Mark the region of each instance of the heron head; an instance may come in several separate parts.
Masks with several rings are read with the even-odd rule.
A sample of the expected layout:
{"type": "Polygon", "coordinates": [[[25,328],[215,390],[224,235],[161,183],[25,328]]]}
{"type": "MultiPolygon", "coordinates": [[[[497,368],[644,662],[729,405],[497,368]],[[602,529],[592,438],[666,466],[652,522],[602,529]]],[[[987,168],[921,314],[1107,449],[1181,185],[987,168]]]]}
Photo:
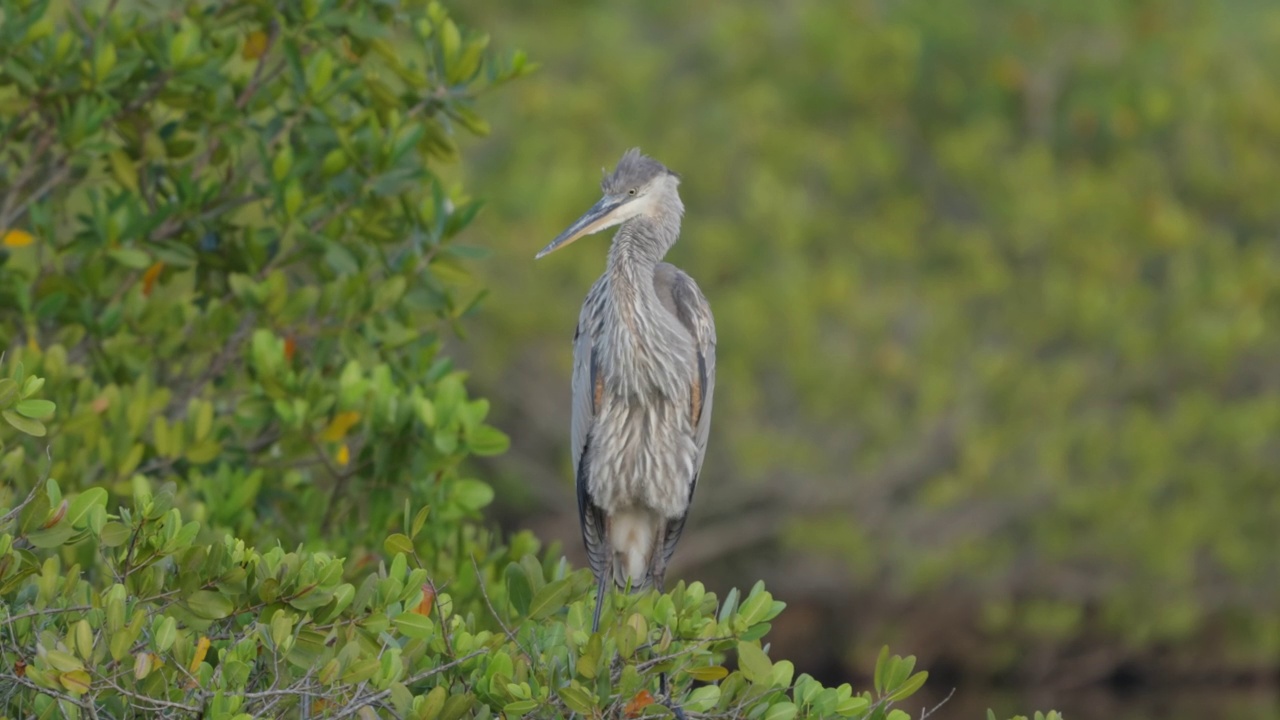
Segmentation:
{"type": "Polygon", "coordinates": [[[621,224],[635,217],[656,215],[663,212],[682,212],[676,188],[680,180],[678,175],[655,160],[640,153],[637,147],[625,153],[612,173],[606,173],[601,183],[603,197],[577,220],[536,255],[540,258],[581,238],[621,224]]]}

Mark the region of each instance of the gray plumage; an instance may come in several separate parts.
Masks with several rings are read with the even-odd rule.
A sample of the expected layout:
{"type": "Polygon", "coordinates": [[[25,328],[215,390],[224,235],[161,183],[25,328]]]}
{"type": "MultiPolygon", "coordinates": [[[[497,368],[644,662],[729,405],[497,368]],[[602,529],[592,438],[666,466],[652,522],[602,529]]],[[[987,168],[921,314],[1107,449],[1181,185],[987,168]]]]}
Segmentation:
{"type": "Polygon", "coordinates": [[[590,289],[580,315],[574,339],[573,398],[571,440],[583,537],[590,564],[602,590],[597,598],[596,623],[607,582],[634,590],[662,586],[666,568],[682,531],[706,451],[715,383],[715,331],[711,309],[695,282],[686,273],[661,260],[678,239],[683,209],[677,190],[679,176],[634,149],[625,153],[614,172],[602,180],[603,198],[537,256],[541,257],[586,235],[620,224],[610,249],[605,272],[590,289]]]}

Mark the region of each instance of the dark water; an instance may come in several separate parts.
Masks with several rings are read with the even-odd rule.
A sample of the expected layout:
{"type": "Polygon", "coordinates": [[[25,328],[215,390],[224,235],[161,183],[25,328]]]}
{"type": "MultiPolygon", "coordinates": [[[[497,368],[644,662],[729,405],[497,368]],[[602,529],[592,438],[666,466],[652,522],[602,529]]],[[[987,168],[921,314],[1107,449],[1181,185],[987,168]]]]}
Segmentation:
{"type": "MultiPolygon", "coordinates": [[[[1263,688],[1149,689],[1127,692],[1090,689],[1067,691],[1017,692],[988,688],[969,688],[961,687],[929,718],[939,720],[985,720],[988,707],[1002,720],[1018,714],[1033,716],[1034,711],[1059,710],[1066,720],[1280,720],[1280,687],[1263,688]]],[[[945,688],[940,694],[935,691],[897,706],[911,713],[913,718],[920,718],[922,711],[942,701],[946,694],[945,688]]]]}

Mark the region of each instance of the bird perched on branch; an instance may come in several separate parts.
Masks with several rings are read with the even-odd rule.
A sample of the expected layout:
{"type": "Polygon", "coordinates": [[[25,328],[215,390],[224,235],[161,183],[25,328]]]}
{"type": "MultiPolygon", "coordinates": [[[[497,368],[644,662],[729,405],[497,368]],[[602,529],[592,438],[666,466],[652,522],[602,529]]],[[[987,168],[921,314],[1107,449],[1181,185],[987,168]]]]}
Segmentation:
{"type": "Polygon", "coordinates": [[[603,177],[601,199],[537,255],[538,259],[587,235],[620,225],[609,251],[606,270],[590,289],[580,314],[574,339],[571,441],[581,528],[589,560],[598,585],[592,632],[598,631],[604,597],[611,585],[637,592],[655,585],[661,592],[666,568],[683,529],[706,450],[715,383],[715,327],[709,304],[691,277],[662,259],[678,239],[684,209],[677,190],[681,177],[634,148],[624,154],[613,173],[603,177]]]}

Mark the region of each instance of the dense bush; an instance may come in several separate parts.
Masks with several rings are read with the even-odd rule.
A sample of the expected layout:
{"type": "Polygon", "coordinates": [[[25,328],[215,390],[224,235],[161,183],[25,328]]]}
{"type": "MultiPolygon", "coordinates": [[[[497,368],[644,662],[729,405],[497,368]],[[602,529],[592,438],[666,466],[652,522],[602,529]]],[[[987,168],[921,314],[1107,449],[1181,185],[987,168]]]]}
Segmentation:
{"type": "Polygon", "coordinates": [[[471,181],[511,188],[493,198],[477,230],[494,239],[495,261],[483,266],[494,296],[474,323],[474,385],[500,409],[499,425],[525,428],[497,472],[506,516],[550,534],[556,472],[546,458],[564,453],[567,421],[529,426],[528,418],[565,417],[554,393],[570,372],[570,332],[583,290],[602,269],[603,239],[529,272],[526,257],[594,199],[585,173],[638,143],[684,175],[685,222],[672,259],[696,277],[715,309],[721,354],[714,437],[690,528],[676,559],[703,579],[722,566],[766,576],[786,601],[827,605],[808,647],[834,639],[832,620],[848,630],[834,657],[862,656],[891,633],[917,633],[916,651],[947,654],[968,673],[1032,674],[1032,667],[1095,679],[1119,666],[1197,675],[1225,667],[1272,675],[1279,661],[1280,509],[1273,435],[1280,424],[1280,336],[1272,328],[1280,302],[1279,187],[1280,74],[1275,3],[1073,1],[1068,3],[873,1],[575,3],[558,14],[503,0],[475,0],[459,10],[548,62],[547,70],[485,103],[533,132],[489,140],[467,158],[471,181]]]}
{"type": "Polygon", "coordinates": [[[720,599],[697,583],[679,584],[667,595],[614,596],[600,634],[588,633],[591,578],[523,532],[503,543],[477,521],[493,490],[465,472],[467,457],[502,452],[507,437],[484,423],[489,404],[466,396],[465,377],[438,350],[479,296],[462,261],[476,253],[454,241],[478,206],[434,174],[438,163],[455,158],[456,127],[485,130],[470,106],[475,94],[525,71],[523,57],[489,55],[484,37],[460,30],[438,3],[273,3],[66,5],[0,1],[0,346],[0,613],[0,714],[27,717],[471,717],[649,715],[666,712],[655,700],[658,673],[667,673],[682,706],[698,716],[907,718],[892,706],[925,682],[913,659],[880,653],[872,692],[826,687],[769,656],[762,639],[783,607],[761,586],[720,599]]]}

